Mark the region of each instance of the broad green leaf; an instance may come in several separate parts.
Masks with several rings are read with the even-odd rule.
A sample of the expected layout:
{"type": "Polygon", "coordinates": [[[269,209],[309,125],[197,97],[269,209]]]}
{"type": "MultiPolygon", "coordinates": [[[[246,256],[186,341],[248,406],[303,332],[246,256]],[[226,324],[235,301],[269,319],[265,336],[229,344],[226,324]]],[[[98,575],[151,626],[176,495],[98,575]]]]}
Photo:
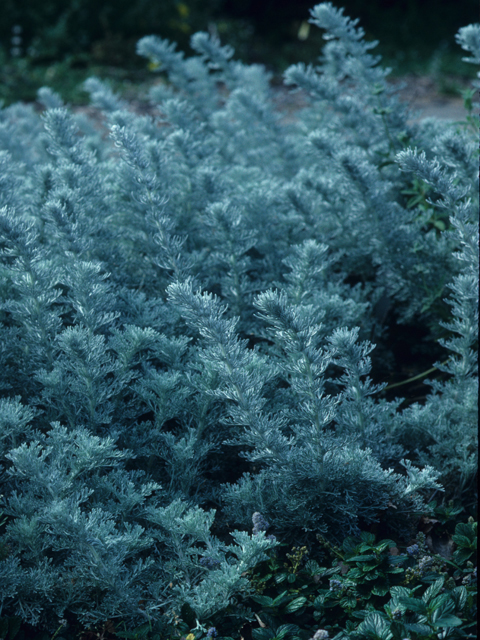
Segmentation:
{"type": "Polygon", "coordinates": [[[372,640],[389,640],[394,637],[389,628],[389,624],[379,613],[372,613],[358,626],[357,632],[367,636],[372,640]]]}
{"type": "Polygon", "coordinates": [[[466,587],[460,586],[455,588],[450,592],[450,596],[455,604],[457,609],[461,610],[464,608],[467,598],[468,593],[466,587]]]}
{"type": "Polygon", "coordinates": [[[432,636],[432,630],[430,626],[425,624],[419,623],[405,623],[405,628],[410,631],[421,636],[432,636]]]}
{"type": "Polygon", "coordinates": [[[444,615],[434,620],[432,619],[433,624],[437,627],[443,627],[441,628],[449,627],[453,627],[462,625],[462,620],[456,616],[452,614],[444,615]]]}
{"type": "Polygon", "coordinates": [[[366,570],[363,576],[363,580],[368,581],[370,581],[374,580],[382,575],[381,572],[376,569],[373,568],[369,568],[367,572],[366,570]]]}
{"type": "Polygon", "coordinates": [[[267,596],[256,595],[252,595],[251,598],[252,599],[264,607],[271,607],[273,604],[273,599],[267,596]]]}
{"type": "Polygon", "coordinates": [[[375,541],[375,535],[371,533],[367,532],[360,532],[360,537],[364,543],[368,543],[370,545],[374,545],[375,541]]]}
{"type": "Polygon", "coordinates": [[[406,598],[411,597],[412,594],[412,590],[406,587],[402,586],[395,586],[391,587],[390,592],[393,598],[397,598],[402,597],[406,598]]]}
{"type": "Polygon", "coordinates": [[[476,534],[474,530],[474,526],[469,523],[459,523],[456,525],[454,537],[453,535],[452,537],[455,542],[457,536],[463,536],[476,546],[476,534]]]}
{"type": "Polygon", "coordinates": [[[432,599],[428,602],[427,607],[428,611],[431,613],[439,611],[448,610],[454,610],[454,603],[450,600],[450,596],[446,594],[443,595],[439,595],[432,599]]]}
{"type": "Polygon", "coordinates": [[[302,607],[304,606],[308,599],[303,596],[301,596],[293,600],[283,609],[285,613],[292,613],[298,610],[302,607]]]}
{"type": "Polygon", "coordinates": [[[370,554],[366,555],[359,555],[352,557],[348,557],[348,562],[364,562],[374,560],[376,560],[376,556],[373,554],[370,554]]]}
{"type": "Polygon", "coordinates": [[[376,547],[379,552],[383,552],[384,551],[388,548],[397,546],[395,542],[393,540],[387,539],[385,540],[384,540],[376,547]]]}
{"type": "Polygon", "coordinates": [[[272,607],[276,607],[280,606],[285,602],[289,600],[289,595],[287,591],[285,591],[280,594],[273,600],[272,601],[271,605],[272,607]]]}
{"type": "Polygon", "coordinates": [[[316,597],[313,604],[315,608],[320,609],[324,604],[325,600],[327,596],[327,593],[323,594],[321,594],[316,597]]]}
{"type": "Polygon", "coordinates": [[[452,536],[453,541],[460,547],[464,547],[469,548],[472,546],[472,542],[473,542],[470,538],[464,535],[460,535],[456,534],[452,536]]]}
{"type": "Polygon", "coordinates": [[[425,615],[427,614],[427,607],[424,601],[413,598],[407,597],[400,597],[398,600],[400,604],[404,606],[409,610],[425,615]]]}
{"type": "Polygon", "coordinates": [[[275,582],[278,584],[279,584],[286,580],[288,574],[285,572],[281,572],[283,573],[276,574],[274,577],[275,582]]]}
{"type": "Polygon", "coordinates": [[[437,580],[432,584],[427,589],[422,597],[423,602],[428,602],[435,596],[439,593],[442,588],[444,584],[445,579],[442,577],[437,580]]]}
{"type": "Polygon", "coordinates": [[[252,634],[255,639],[256,640],[271,640],[275,637],[275,633],[272,629],[268,628],[256,628],[252,630],[252,634]]]}
{"type": "Polygon", "coordinates": [[[403,568],[399,567],[395,567],[391,569],[385,569],[385,573],[392,574],[403,573],[405,570],[403,568]]]}
{"type": "Polygon", "coordinates": [[[342,606],[342,608],[346,608],[351,609],[355,608],[357,603],[357,600],[355,596],[344,596],[340,601],[340,606],[342,606]]]}
{"type": "Polygon", "coordinates": [[[300,628],[296,625],[292,624],[285,624],[278,627],[275,632],[275,637],[280,640],[286,636],[290,634],[298,633],[299,629],[300,628]]]}
{"type": "Polygon", "coordinates": [[[349,536],[343,541],[342,546],[343,550],[347,553],[351,553],[358,552],[358,549],[359,545],[357,540],[351,536],[349,536]]]}
{"type": "Polygon", "coordinates": [[[473,555],[474,551],[466,548],[462,548],[456,550],[453,555],[453,559],[460,565],[467,561],[473,555]]]}

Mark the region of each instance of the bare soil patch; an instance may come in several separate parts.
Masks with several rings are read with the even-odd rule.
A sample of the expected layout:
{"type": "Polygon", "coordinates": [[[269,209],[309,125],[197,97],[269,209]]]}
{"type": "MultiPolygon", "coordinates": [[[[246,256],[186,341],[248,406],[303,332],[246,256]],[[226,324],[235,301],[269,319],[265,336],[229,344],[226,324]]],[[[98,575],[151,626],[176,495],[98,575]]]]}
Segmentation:
{"type": "MultiPolygon", "coordinates": [[[[440,91],[436,82],[433,78],[426,76],[416,76],[412,75],[399,78],[394,78],[387,81],[392,85],[398,87],[400,99],[408,103],[416,113],[412,120],[414,122],[430,117],[454,121],[463,120],[466,114],[463,99],[455,95],[445,95],[440,91]]],[[[277,108],[285,114],[287,120],[294,116],[295,112],[308,105],[306,95],[301,91],[295,91],[281,84],[274,86],[274,102],[277,108]]],[[[141,115],[153,115],[157,113],[156,109],[145,99],[133,99],[129,101],[132,110],[141,115]]],[[[104,120],[103,115],[95,108],[91,106],[73,106],[72,111],[76,113],[82,113],[88,116],[100,125],[104,120]]],[[[467,88],[471,85],[466,81],[462,83],[458,82],[463,88],[467,88]]]]}
{"type": "MultiPolygon", "coordinates": [[[[443,94],[439,89],[437,82],[433,78],[426,76],[416,76],[412,75],[400,78],[386,79],[390,84],[399,90],[398,95],[400,99],[408,103],[417,114],[411,121],[415,122],[430,117],[436,117],[440,119],[456,121],[464,119],[465,115],[464,101],[460,96],[443,94]]],[[[287,87],[279,85],[275,90],[275,101],[279,109],[291,115],[300,108],[307,106],[305,94],[300,91],[294,92],[287,87]]],[[[470,87],[469,82],[456,82],[462,89],[470,87]]]]}
{"type": "MultiPolygon", "coordinates": [[[[416,110],[421,111],[418,118],[413,119],[416,121],[428,117],[436,117],[440,119],[451,120],[460,120],[464,119],[466,113],[463,98],[460,96],[443,94],[439,89],[436,81],[432,78],[428,76],[416,76],[412,75],[397,79],[390,80],[390,84],[396,86],[405,85],[399,92],[399,97],[410,104],[416,110]]],[[[466,89],[471,86],[468,81],[460,82],[456,82],[462,89],[466,89]]]]}

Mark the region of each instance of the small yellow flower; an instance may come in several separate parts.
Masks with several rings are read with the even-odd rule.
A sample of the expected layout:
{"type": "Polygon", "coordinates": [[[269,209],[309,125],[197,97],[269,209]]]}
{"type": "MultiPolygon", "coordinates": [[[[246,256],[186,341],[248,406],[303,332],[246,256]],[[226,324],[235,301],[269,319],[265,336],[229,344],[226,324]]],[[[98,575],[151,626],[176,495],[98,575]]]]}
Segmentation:
{"type": "Polygon", "coordinates": [[[161,62],[152,60],[148,63],[148,68],[150,71],[154,71],[161,67],[161,62]]]}
{"type": "Polygon", "coordinates": [[[300,25],[297,36],[299,40],[303,41],[307,40],[308,36],[309,36],[310,26],[309,22],[308,22],[304,20],[300,25]]]}
{"type": "Polygon", "coordinates": [[[195,640],[195,635],[191,633],[186,636],[186,640],[195,640]]]}
{"type": "Polygon", "coordinates": [[[188,16],[190,12],[189,8],[186,4],[182,3],[178,3],[177,8],[178,12],[181,17],[184,18],[188,17],[188,16]]]}

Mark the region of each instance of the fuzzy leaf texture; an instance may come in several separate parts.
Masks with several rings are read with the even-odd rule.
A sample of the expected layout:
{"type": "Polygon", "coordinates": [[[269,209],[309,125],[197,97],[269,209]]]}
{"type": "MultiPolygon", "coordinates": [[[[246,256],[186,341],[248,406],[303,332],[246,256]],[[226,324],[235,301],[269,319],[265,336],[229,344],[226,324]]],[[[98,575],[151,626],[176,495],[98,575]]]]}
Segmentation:
{"type": "MultiPolygon", "coordinates": [[[[87,118],[76,114],[49,88],[39,90],[40,116],[31,106],[17,104],[0,110],[0,490],[5,521],[0,524],[0,542],[8,552],[0,562],[0,616],[16,616],[53,634],[67,612],[86,625],[122,619],[129,628],[151,621],[164,630],[188,606],[199,627],[222,615],[251,588],[246,572],[271,555],[278,543],[315,545],[318,533],[334,544],[381,521],[406,541],[434,492],[472,504],[476,501],[478,364],[478,156],[471,126],[426,120],[412,125],[410,107],[399,100],[362,29],[329,2],[313,8],[310,22],[324,31],[326,43],[318,66],[293,65],[285,73],[285,84],[305,93],[307,105],[290,120],[275,108],[269,75],[262,66],[236,62],[233,49],[204,32],[193,35],[191,59],[157,36],[142,38],[137,50],[164,79],[149,94],[154,116],[138,115],[99,78],[90,78],[84,85],[104,119],[101,131],[87,118]],[[438,370],[421,402],[387,396],[387,378],[398,373],[389,332],[418,325],[427,337],[413,346],[438,370]]],[[[479,63],[478,24],[461,28],[456,41],[479,63]]],[[[382,633],[381,622],[372,616],[364,621],[365,632],[382,633]]]]}

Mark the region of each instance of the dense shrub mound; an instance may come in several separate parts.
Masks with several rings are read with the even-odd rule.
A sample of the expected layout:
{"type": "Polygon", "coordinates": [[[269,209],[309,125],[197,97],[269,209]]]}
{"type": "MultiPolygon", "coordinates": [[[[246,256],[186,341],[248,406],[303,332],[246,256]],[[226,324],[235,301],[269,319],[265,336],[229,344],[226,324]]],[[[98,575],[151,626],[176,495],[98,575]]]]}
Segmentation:
{"type": "MultiPolygon", "coordinates": [[[[169,78],[151,90],[156,116],[139,116],[97,79],[86,81],[93,104],[104,113],[104,129],[69,111],[59,96],[45,88],[38,92],[44,111],[17,104],[0,111],[0,361],[0,484],[5,519],[0,536],[0,616],[10,635],[22,623],[53,634],[62,621],[85,626],[124,621],[129,631],[141,624],[167,636],[172,624],[198,638],[212,623],[254,621],[253,601],[280,567],[281,546],[309,549],[311,556],[302,588],[294,583],[303,552],[274,584],[288,583],[287,596],[266,594],[259,604],[282,616],[314,606],[301,626],[275,631],[273,618],[257,635],[260,640],[291,634],[309,640],[316,619],[336,633],[388,639],[458,628],[472,619],[474,533],[475,479],[477,470],[478,216],[478,156],[475,115],[456,125],[430,120],[411,125],[409,108],[398,100],[359,28],[329,3],[314,7],[311,22],[327,32],[319,66],[296,65],[286,70],[285,83],[307,91],[311,103],[289,123],[273,108],[269,78],[263,67],[235,62],[232,49],[201,32],[191,38],[196,55],[188,60],[170,43],[153,36],[141,39],[137,50],[169,78]],[[436,366],[427,396],[420,401],[403,402],[373,378],[379,369],[394,377],[396,361],[389,334],[404,327],[404,347],[414,356],[413,378],[436,366]],[[420,523],[463,509],[465,517],[455,535],[459,554],[450,575],[419,537],[411,554],[396,553],[415,539],[420,523]],[[419,605],[412,582],[431,583],[419,605]],[[405,613],[411,626],[385,627],[405,613]],[[347,628],[338,616],[355,613],[347,628]],[[321,567],[330,552],[338,564],[321,567]],[[374,528],[389,538],[376,543],[374,528]]],[[[461,29],[457,41],[480,63],[480,25],[461,29]]]]}

